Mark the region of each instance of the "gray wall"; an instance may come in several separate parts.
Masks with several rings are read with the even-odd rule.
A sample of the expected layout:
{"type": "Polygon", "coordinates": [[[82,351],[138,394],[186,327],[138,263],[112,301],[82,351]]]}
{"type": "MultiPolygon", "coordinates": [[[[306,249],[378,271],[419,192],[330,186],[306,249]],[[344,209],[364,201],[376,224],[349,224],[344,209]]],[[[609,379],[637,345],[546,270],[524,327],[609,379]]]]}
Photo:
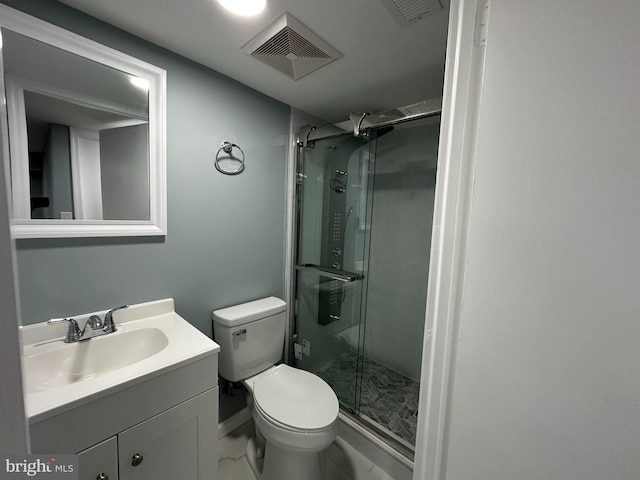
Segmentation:
{"type": "Polygon", "coordinates": [[[42,322],[49,318],[169,297],[175,298],[177,312],[206,334],[211,335],[211,309],[270,295],[283,296],[283,279],[286,145],[290,113],[289,107],[254,91],[219,74],[57,3],[46,0],[23,1],[5,0],[4,3],[166,69],[168,73],[167,111],[168,191],[168,236],[151,238],[22,240],[17,242],[19,287],[23,324],[42,322]],[[246,171],[232,178],[218,173],[213,166],[214,155],[224,139],[239,144],[246,154],[246,171]]]}
{"type": "Polygon", "coordinates": [[[100,172],[102,196],[103,214],[103,219],[124,220],[148,220],[150,216],[149,187],[149,173],[148,124],[100,130],[100,172]]]}
{"type": "Polygon", "coordinates": [[[48,133],[43,152],[43,195],[49,198],[50,204],[46,209],[42,209],[43,218],[60,219],[62,211],[73,212],[70,154],[69,131],[68,126],[51,123],[49,127],[48,133]]]}

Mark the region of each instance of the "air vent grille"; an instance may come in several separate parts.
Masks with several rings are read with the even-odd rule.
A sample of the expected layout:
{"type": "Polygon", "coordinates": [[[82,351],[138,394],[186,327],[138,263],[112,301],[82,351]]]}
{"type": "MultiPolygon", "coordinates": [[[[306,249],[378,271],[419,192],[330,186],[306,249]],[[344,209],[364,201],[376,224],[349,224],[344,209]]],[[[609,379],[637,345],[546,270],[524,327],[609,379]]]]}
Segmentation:
{"type": "Polygon", "coordinates": [[[285,56],[293,54],[299,57],[318,58],[330,59],[331,57],[319,48],[309,42],[299,34],[289,27],[285,27],[269,41],[253,52],[253,56],[263,55],[267,56],[272,55],[280,55],[285,56]]]}
{"type": "Polygon", "coordinates": [[[242,48],[244,52],[281,71],[296,80],[316,70],[341,56],[338,52],[289,14],[285,14],[253,39],[242,48]]]}
{"type": "Polygon", "coordinates": [[[410,25],[420,20],[424,17],[442,10],[443,6],[439,0],[383,0],[384,5],[385,4],[397,21],[404,25],[410,25]]]}

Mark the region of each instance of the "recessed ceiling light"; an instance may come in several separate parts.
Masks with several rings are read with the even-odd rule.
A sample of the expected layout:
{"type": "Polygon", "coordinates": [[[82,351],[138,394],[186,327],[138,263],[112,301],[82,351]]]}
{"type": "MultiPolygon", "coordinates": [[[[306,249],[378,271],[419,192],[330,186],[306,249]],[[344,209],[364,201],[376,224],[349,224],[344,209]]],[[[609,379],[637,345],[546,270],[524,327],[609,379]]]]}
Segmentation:
{"type": "Polygon", "coordinates": [[[253,16],[258,14],[263,11],[266,5],[266,0],[218,0],[219,3],[225,8],[235,14],[242,16],[253,16]]]}

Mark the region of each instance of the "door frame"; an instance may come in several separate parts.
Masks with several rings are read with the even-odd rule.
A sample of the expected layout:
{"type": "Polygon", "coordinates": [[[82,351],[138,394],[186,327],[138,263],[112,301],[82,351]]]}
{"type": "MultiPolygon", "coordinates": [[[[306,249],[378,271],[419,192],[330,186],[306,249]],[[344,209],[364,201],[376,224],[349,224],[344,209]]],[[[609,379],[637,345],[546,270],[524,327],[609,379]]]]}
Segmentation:
{"type": "Polygon", "coordinates": [[[19,304],[15,242],[11,232],[9,168],[9,150],[5,87],[2,58],[0,47],[0,94],[3,100],[0,104],[0,153],[2,165],[0,167],[0,286],[0,304],[2,308],[0,312],[0,383],[0,452],[4,454],[22,454],[30,452],[29,435],[26,414],[21,361],[21,349],[19,335],[19,304]]]}
{"type": "Polygon", "coordinates": [[[425,330],[431,327],[433,334],[424,338],[419,408],[419,416],[413,480],[439,480],[446,478],[447,443],[459,325],[459,319],[465,275],[466,256],[474,173],[480,99],[483,85],[487,27],[489,15],[489,0],[451,0],[446,60],[434,217],[428,286],[425,330]]]}

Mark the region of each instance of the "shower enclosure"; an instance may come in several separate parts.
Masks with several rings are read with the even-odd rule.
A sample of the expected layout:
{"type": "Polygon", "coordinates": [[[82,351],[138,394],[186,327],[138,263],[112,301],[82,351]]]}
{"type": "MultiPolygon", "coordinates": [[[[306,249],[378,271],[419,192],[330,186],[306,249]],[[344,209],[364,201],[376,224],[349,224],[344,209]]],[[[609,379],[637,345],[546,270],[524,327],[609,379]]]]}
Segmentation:
{"type": "Polygon", "coordinates": [[[354,121],[321,129],[302,128],[299,137],[297,163],[297,241],[295,255],[295,305],[292,324],[293,348],[291,357],[296,367],[314,372],[330,384],[339,398],[342,410],[411,458],[415,444],[420,370],[425,326],[426,296],[436,171],[440,110],[431,102],[424,103],[375,115],[354,117],[354,121]]]}

